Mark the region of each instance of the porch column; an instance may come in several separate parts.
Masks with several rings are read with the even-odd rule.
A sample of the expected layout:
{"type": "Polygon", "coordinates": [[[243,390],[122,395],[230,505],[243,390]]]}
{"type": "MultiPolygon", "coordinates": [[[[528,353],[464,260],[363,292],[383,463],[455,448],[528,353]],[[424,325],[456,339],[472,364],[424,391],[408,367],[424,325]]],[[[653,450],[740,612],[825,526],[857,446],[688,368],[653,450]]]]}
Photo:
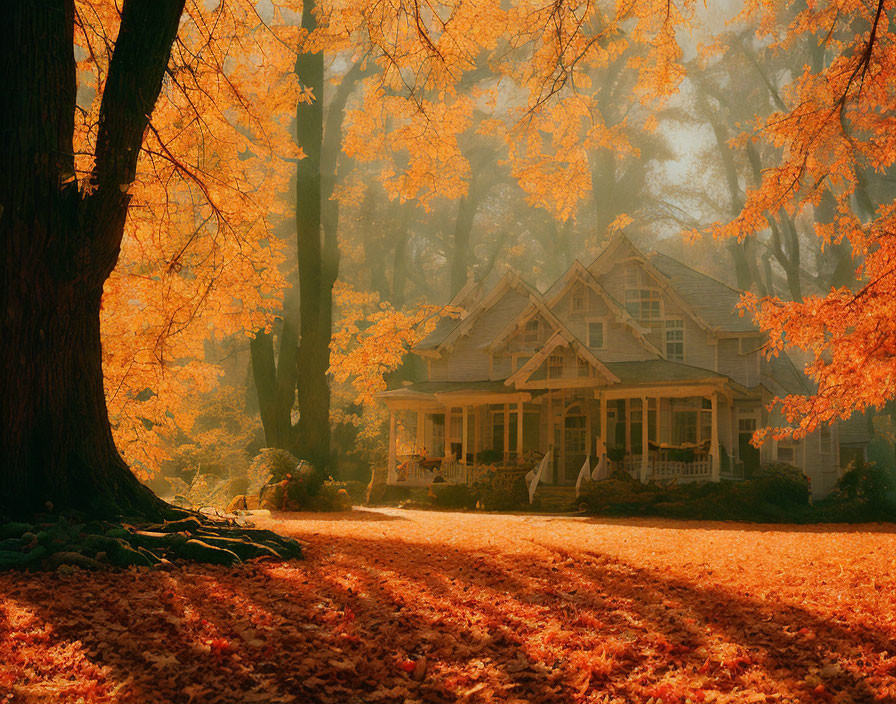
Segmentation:
{"type": "Polygon", "coordinates": [[[476,460],[476,456],[482,449],[481,435],[482,429],[482,420],[481,405],[474,408],[474,445],[473,449],[474,459],[474,465],[476,460]]]}
{"type": "Polygon", "coordinates": [[[522,454],[523,450],[523,402],[520,398],[517,403],[517,440],[516,444],[517,462],[519,462],[519,458],[522,454]]]}
{"type": "Polygon", "coordinates": [[[607,400],[604,394],[601,394],[600,401],[600,420],[601,442],[602,446],[601,453],[606,455],[608,446],[608,437],[607,400]]]}
{"type": "Polygon", "coordinates": [[[419,452],[423,449],[425,440],[425,414],[423,410],[417,410],[417,421],[415,447],[416,452],[419,452]]]}
{"type": "Polygon", "coordinates": [[[626,454],[631,454],[631,426],[630,399],[626,398],[624,402],[624,410],[625,416],[624,420],[625,426],[625,444],[626,454]]]}
{"type": "Polygon", "coordinates": [[[465,465],[467,464],[468,442],[468,414],[469,406],[462,406],[462,455],[461,462],[465,465]]]}
{"type": "Polygon", "coordinates": [[[445,437],[445,457],[449,458],[453,457],[451,448],[452,438],[452,407],[446,407],[445,437]]]}
{"type": "Polygon", "coordinates": [[[389,415],[389,442],[388,457],[387,480],[394,480],[396,468],[396,442],[395,411],[390,408],[389,415]]]}
{"type": "Polygon", "coordinates": [[[509,444],[509,404],[505,403],[503,407],[504,418],[503,433],[503,449],[505,462],[510,451],[509,444]]]}
{"type": "Polygon", "coordinates": [[[718,393],[714,391],[711,395],[711,444],[710,448],[711,468],[711,479],[714,483],[720,481],[720,458],[719,445],[718,422],[718,393]]]}
{"type": "Polygon", "coordinates": [[[640,479],[642,483],[646,483],[648,476],[648,459],[649,455],[648,448],[649,429],[648,418],[648,400],[647,396],[641,396],[642,412],[642,458],[640,474],[640,479]]]}

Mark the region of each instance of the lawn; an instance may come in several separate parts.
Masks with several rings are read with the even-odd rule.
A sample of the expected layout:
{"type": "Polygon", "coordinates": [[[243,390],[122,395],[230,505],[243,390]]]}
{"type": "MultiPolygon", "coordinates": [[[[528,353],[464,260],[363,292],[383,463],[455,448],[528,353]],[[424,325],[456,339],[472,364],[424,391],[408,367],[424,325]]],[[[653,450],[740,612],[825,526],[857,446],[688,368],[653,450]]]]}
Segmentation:
{"type": "Polygon", "coordinates": [[[307,561],[288,564],[269,562],[231,568],[187,565],[174,571],[40,574],[0,574],[0,701],[29,702],[422,702],[896,702],[896,529],[892,526],[758,526],[742,524],[468,514],[382,509],[332,515],[284,514],[265,524],[307,542],[307,561]]]}

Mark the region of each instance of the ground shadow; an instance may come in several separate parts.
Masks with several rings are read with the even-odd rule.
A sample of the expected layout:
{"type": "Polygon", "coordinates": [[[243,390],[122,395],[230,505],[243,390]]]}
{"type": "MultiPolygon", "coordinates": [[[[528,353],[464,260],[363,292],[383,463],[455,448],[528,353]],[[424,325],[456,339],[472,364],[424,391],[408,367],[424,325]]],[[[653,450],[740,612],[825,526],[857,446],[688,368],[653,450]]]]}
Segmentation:
{"type": "Polygon", "coordinates": [[[176,572],[82,574],[2,583],[5,592],[28,603],[51,627],[59,642],[80,642],[90,661],[105,670],[111,683],[124,683],[115,701],[210,701],[385,702],[524,701],[551,704],[598,700],[608,694],[628,702],[674,701],[663,683],[702,681],[705,688],[728,695],[773,693],[799,702],[822,701],[833,691],[853,702],[874,701],[883,678],[896,687],[896,667],[872,686],[872,663],[896,662],[895,634],[869,627],[860,617],[849,622],[823,618],[809,609],[787,604],[768,604],[759,597],[716,584],[702,584],[630,564],[596,551],[535,546],[532,553],[511,553],[387,538],[340,538],[338,545],[312,544],[307,561],[289,564],[270,562],[232,569],[190,566],[176,572]],[[426,673],[405,671],[424,657],[426,673]]]}

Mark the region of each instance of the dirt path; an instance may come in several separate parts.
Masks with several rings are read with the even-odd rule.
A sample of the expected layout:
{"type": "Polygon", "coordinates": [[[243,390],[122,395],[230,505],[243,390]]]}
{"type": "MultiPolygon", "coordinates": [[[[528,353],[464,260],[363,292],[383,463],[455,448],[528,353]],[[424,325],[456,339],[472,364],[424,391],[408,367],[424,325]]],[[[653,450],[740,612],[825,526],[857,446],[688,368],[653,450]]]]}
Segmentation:
{"type": "Polygon", "coordinates": [[[308,543],[308,561],[290,564],[263,563],[234,569],[190,566],[174,572],[49,575],[0,574],[0,701],[7,690],[14,701],[249,702],[636,702],[896,701],[896,533],[892,526],[830,527],[757,526],[652,520],[640,521],[426,512],[381,509],[334,515],[284,514],[265,523],[308,543]]]}

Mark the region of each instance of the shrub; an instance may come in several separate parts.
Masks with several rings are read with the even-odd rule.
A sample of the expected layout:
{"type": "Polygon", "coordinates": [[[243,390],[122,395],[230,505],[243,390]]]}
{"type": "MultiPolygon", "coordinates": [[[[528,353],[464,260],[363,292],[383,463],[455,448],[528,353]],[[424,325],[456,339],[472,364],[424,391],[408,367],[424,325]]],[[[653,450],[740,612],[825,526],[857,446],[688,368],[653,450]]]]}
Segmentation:
{"type": "Polygon", "coordinates": [[[491,464],[503,462],[504,456],[502,451],[493,449],[484,449],[476,454],[476,462],[482,464],[491,464]]]}
{"type": "Polygon", "coordinates": [[[279,482],[287,478],[296,468],[299,462],[292,454],[285,450],[274,448],[263,448],[252,460],[249,471],[250,481],[256,482],[260,479],[260,486],[272,482],[279,482]]]}
{"type": "Polygon", "coordinates": [[[891,473],[884,468],[872,462],[865,462],[860,460],[851,462],[839,480],[837,486],[837,495],[847,501],[855,501],[873,508],[882,508],[890,502],[892,494],[896,490],[891,473]]]}
{"type": "Polygon", "coordinates": [[[609,461],[615,462],[619,462],[623,460],[626,453],[625,448],[621,447],[612,447],[608,448],[606,453],[609,461]]]}
{"type": "Polygon", "coordinates": [[[368,484],[367,482],[352,480],[347,480],[342,482],[343,485],[352,501],[353,505],[361,504],[365,503],[368,484]]]}
{"type": "Polygon", "coordinates": [[[499,511],[514,510],[529,507],[529,497],[524,474],[490,471],[481,476],[473,485],[472,491],[477,503],[487,510],[499,511]]]}
{"type": "Polygon", "coordinates": [[[477,498],[471,488],[465,485],[446,484],[432,484],[429,495],[432,505],[443,508],[471,509],[475,507],[477,498]]]}
{"type": "Polygon", "coordinates": [[[808,504],[810,492],[808,479],[799,468],[783,463],[762,464],[754,473],[750,483],[758,501],[781,506],[799,506],[808,504]]]}
{"type": "Polygon", "coordinates": [[[346,488],[346,483],[336,481],[331,476],[322,483],[315,494],[309,497],[306,507],[308,510],[328,512],[331,511],[343,511],[351,509],[352,505],[352,500],[346,488]]]}
{"type": "Polygon", "coordinates": [[[643,509],[655,499],[660,490],[653,485],[644,485],[629,479],[612,478],[595,482],[585,482],[581,488],[579,499],[579,505],[588,511],[596,513],[643,513],[643,509]]]}

